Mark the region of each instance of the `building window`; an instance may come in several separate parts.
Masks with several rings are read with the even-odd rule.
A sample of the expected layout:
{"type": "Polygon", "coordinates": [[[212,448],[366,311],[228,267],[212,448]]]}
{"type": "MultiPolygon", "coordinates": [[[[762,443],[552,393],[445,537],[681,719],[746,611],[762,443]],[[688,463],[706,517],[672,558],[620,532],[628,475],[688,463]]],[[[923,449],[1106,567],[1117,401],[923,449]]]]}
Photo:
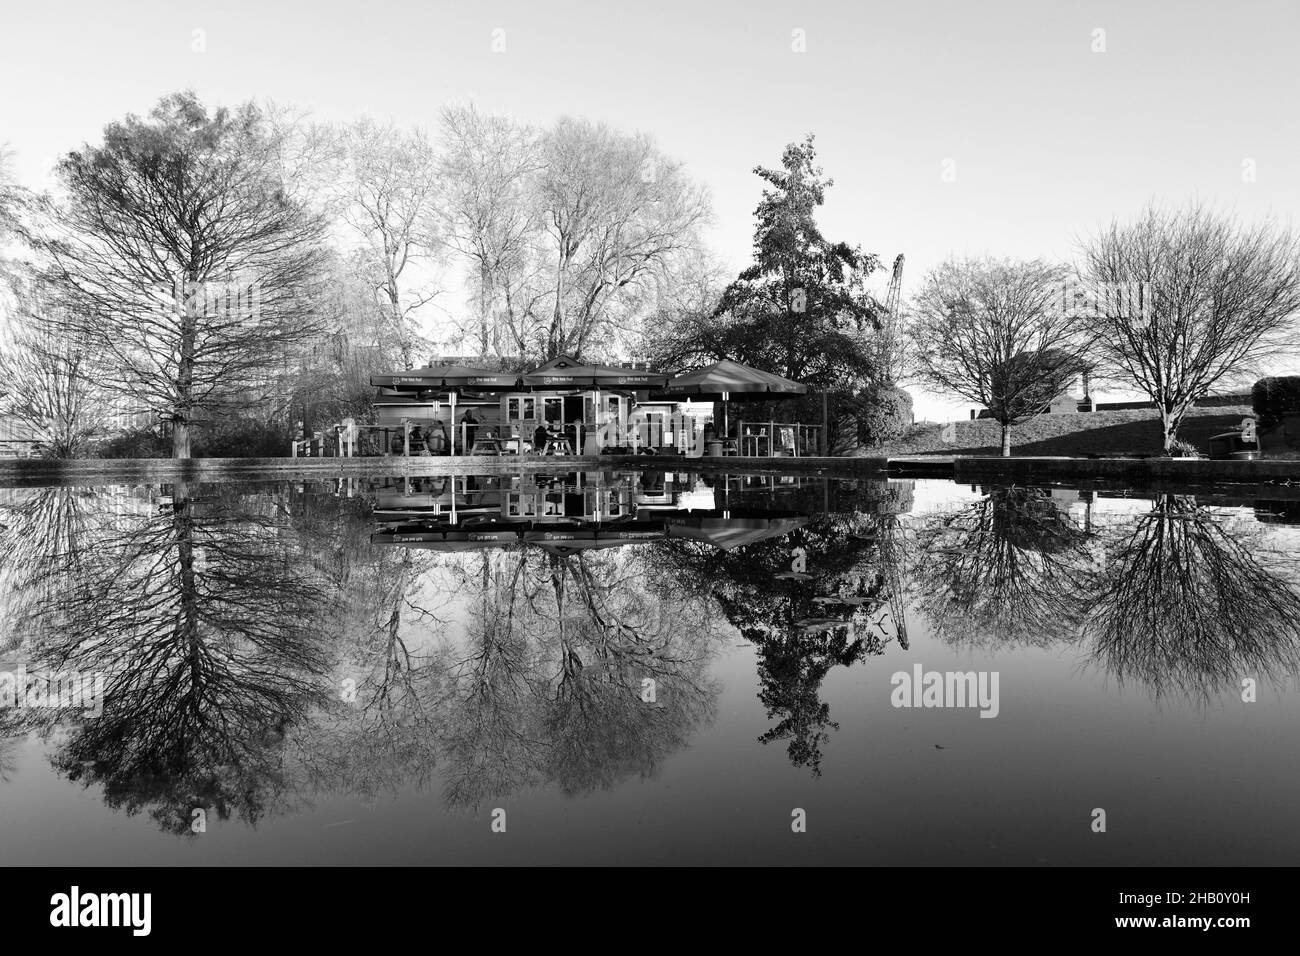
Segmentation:
{"type": "Polygon", "coordinates": [[[507,410],[507,416],[509,421],[532,421],[536,419],[536,412],[535,399],[531,397],[516,397],[508,399],[507,410]]]}

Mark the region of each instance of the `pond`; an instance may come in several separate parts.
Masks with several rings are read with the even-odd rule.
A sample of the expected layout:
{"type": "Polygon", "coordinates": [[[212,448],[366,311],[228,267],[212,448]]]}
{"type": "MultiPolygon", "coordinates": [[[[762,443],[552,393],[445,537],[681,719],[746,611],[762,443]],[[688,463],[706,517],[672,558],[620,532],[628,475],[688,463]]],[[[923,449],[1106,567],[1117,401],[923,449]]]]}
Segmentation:
{"type": "Polygon", "coordinates": [[[0,832],[7,864],[768,864],[1289,864],[1300,851],[1292,810],[1299,801],[1300,495],[1198,498],[1169,492],[955,485],[949,482],[608,471],[571,474],[0,490],[0,832]]]}

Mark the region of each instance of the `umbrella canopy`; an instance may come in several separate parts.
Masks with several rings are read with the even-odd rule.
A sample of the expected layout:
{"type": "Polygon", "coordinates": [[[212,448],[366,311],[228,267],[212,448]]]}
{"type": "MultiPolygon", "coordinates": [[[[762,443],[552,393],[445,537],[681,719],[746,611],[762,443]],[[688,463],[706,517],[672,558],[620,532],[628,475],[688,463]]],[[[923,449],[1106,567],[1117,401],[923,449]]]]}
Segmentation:
{"type": "Polygon", "coordinates": [[[525,534],[525,540],[553,554],[562,555],[583,551],[618,547],[663,539],[666,535],[662,525],[647,523],[636,528],[606,529],[579,528],[575,529],[546,531],[536,530],[525,534]]]}
{"type": "Polygon", "coordinates": [[[700,541],[724,550],[729,550],[772,537],[782,536],[806,524],[808,519],[804,517],[765,518],[761,517],[741,518],[728,518],[712,516],[690,516],[680,519],[669,518],[668,536],[700,541]]]}
{"type": "Polygon", "coordinates": [[[668,379],[667,375],[648,371],[596,364],[583,364],[567,356],[561,356],[522,376],[523,384],[535,388],[552,388],[557,389],[590,387],[634,390],[663,388],[668,379]]]}
{"type": "Polygon", "coordinates": [[[418,391],[434,389],[512,390],[520,388],[519,376],[515,373],[501,372],[466,366],[441,366],[419,368],[388,374],[371,376],[370,382],[372,386],[396,389],[402,391],[418,391]]]}
{"type": "MultiPolygon", "coordinates": [[[[438,401],[437,394],[458,389],[445,390],[435,385],[427,389],[413,387],[406,391],[390,388],[380,388],[373,401],[375,405],[389,407],[410,407],[414,405],[432,405],[438,401]]],[[[478,395],[470,397],[462,393],[457,400],[459,407],[499,407],[499,399],[488,399],[478,395]]]]}
{"type": "Polygon", "coordinates": [[[520,543],[521,537],[518,528],[485,528],[481,530],[468,531],[411,528],[398,528],[372,533],[370,540],[372,544],[394,544],[416,549],[452,552],[457,551],[469,551],[508,547],[520,543]]]}
{"type": "Polygon", "coordinates": [[[723,400],[727,396],[732,400],[758,400],[807,394],[809,386],[729,360],[723,360],[704,368],[674,376],[660,394],[668,398],[688,398],[707,401],[723,400]]]}

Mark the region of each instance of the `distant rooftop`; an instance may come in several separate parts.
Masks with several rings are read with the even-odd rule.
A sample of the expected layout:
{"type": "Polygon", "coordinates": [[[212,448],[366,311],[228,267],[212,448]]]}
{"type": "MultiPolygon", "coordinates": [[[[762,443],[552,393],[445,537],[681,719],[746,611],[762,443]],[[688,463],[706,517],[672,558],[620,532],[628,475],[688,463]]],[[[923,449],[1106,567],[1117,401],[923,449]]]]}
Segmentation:
{"type": "MultiPolygon", "coordinates": [[[[509,367],[514,368],[531,367],[536,364],[534,360],[525,360],[522,356],[514,355],[434,355],[429,358],[429,367],[448,366],[465,366],[475,368],[509,367]]],[[[616,368],[626,368],[630,370],[649,370],[649,363],[645,361],[627,361],[607,359],[595,359],[587,358],[587,362],[594,362],[616,368]]]]}

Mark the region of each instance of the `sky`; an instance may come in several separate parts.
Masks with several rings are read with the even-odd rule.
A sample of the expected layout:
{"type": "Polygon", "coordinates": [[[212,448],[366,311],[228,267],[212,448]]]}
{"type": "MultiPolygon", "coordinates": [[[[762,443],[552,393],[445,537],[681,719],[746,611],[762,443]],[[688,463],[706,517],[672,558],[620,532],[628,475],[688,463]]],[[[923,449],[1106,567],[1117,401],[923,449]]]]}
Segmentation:
{"type": "MultiPolygon", "coordinates": [[[[881,256],[880,293],[895,254],[905,253],[904,295],[947,256],[1071,259],[1080,240],[1114,217],[1131,218],[1150,200],[1178,204],[1194,198],[1250,221],[1271,217],[1291,226],[1300,216],[1300,64],[1300,0],[1055,2],[929,0],[801,2],[445,2],[441,0],[138,2],[0,0],[0,142],[9,144],[20,183],[45,189],[59,155],[99,136],[104,124],[127,113],[146,113],[163,94],[191,87],[210,105],[269,99],[306,109],[318,120],[348,120],[363,114],[433,129],[442,104],[469,102],[540,125],[569,113],[650,134],[712,192],[714,216],[706,237],[721,262],[737,272],[751,256],[754,208],[762,190],[754,165],[776,166],[784,145],[814,132],[821,164],[835,183],[818,218],[825,234],[881,256]]],[[[938,396],[918,395],[917,418],[966,417],[968,407],[938,396]]]]}

